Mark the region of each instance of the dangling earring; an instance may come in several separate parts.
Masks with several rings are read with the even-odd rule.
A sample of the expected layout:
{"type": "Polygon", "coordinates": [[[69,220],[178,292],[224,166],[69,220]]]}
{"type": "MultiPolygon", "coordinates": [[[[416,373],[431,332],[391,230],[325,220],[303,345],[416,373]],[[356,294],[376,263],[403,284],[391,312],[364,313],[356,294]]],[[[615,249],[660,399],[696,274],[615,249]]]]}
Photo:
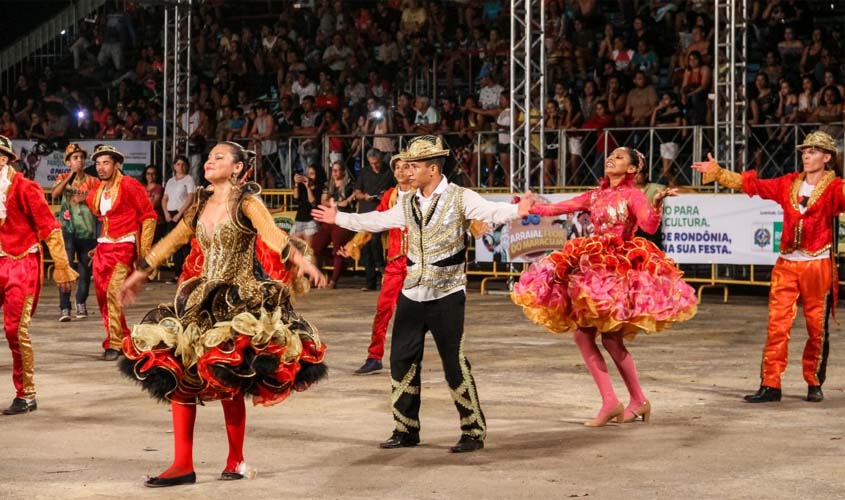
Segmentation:
{"type": "Polygon", "coordinates": [[[233,186],[237,186],[238,184],[238,178],[237,173],[233,173],[230,177],[230,182],[232,185],[233,186]]]}

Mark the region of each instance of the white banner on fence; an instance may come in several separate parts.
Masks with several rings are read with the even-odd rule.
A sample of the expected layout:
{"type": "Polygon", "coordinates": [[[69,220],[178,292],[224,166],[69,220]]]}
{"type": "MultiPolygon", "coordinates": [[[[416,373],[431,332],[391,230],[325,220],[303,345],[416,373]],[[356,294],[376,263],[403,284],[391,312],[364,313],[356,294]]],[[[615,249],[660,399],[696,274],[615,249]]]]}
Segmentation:
{"type": "Polygon", "coordinates": [[[774,202],[744,195],[710,194],[691,194],[667,199],[663,211],[662,229],[664,252],[679,264],[746,264],[773,265],[777,259],[782,229],[783,209],[774,202]]]}
{"type": "MultiPolygon", "coordinates": [[[[662,230],[663,246],[667,255],[680,264],[747,264],[770,265],[776,261],[780,242],[783,211],[776,203],[743,195],[713,194],[683,194],[677,197],[667,199],[663,211],[662,230]]],[[[568,238],[591,235],[593,230],[588,211],[551,218],[517,220],[495,227],[491,233],[476,240],[476,262],[531,262],[554,250],[559,250],[568,238]]],[[[573,198],[579,193],[547,194],[542,201],[554,203],[573,198]]],[[[511,201],[511,195],[485,195],[484,198],[493,201],[511,201]]]]}
{"type": "MultiPolygon", "coordinates": [[[[52,149],[49,142],[25,140],[14,140],[12,145],[26,168],[26,175],[40,184],[43,188],[52,188],[58,175],[68,170],[64,162],[64,148],[52,149]]],[[[150,143],[146,141],[108,141],[107,143],[113,146],[123,153],[126,158],[122,168],[124,174],[140,179],[144,168],[150,163],[151,157],[150,143]]],[[[90,156],[96,145],[106,143],[106,141],[96,140],[92,141],[78,141],[82,148],[88,152],[88,165],[92,165],[90,156]]]]}

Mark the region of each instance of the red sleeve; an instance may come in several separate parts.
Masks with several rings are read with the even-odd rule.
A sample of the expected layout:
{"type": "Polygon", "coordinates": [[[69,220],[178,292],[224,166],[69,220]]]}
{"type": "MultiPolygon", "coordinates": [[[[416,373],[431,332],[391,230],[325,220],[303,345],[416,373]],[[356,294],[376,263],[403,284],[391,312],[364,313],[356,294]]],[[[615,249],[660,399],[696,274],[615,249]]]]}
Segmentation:
{"type": "Polygon", "coordinates": [[[380,202],[375,211],[381,212],[386,211],[390,208],[389,205],[389,201],[392,196],[393,192],[396,188],[392,187],[385,191],[381,198],[380,202]]]}
{"type": "Polygon", "coordinates": [[[530,213],[543,216],[555,216],[589,209],[593,191],[589,191],[574,198],[554,204],[536,204],[531,208],[530,213]]]}
{"type": "Polygon", "coordinates": [[[34,182],[24,179],[22,176],[17,182],[22,182],[20,195],[28,213],[31,216],[37,231],[37,236],[39,240],[44,240],[54,230],[60,228],[59,224],[44,196],[44,192],[40,186],[34,182]]]}
{"type": "Polygon", "coordinates": [[[797,174],[791,174],[771,179],[758,179],[756,170],[747,170],[742,173],[742,188],[744,192],[750,196],[758,196],[761,198],[774,201],[781,205],[788,203],[787,194],[788,189],[797,174]]]}
{"type": "Polygon", "coordinates": [[[833,212],[832,215],[839,215],[845,213],[845,181],[838,177],[832,184],[830,188],[834,190],[832,194],[833,198],[832,208],[833,212]]]}
{"type": "Polygon", "coordinates": [[[127,190],[126,195],[127,193],[138,211],[138,220],[142,222],[143,221],[149,219],[157,220],[157,215],[150,201],[145,188],[142,184],[133,178],[129,177],[124,177],[127,190]]]}
{"type": "Polygon", "coordinates": [[[630,211],[635,215],[638,226],[644,231],[649,234],[655,234],[660,225],[661,216],[660,212],[654,209],[643,192],[638,189],[632,189],[628,200],[630,211]]]}

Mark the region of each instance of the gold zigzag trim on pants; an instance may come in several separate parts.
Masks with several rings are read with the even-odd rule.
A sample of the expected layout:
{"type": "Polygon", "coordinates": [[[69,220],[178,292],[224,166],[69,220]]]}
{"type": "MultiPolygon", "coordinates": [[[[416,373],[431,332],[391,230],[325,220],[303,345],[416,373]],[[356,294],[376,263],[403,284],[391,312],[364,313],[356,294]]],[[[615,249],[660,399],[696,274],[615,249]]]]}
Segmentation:
{"type": "Polygon", "coordinates": [[[34,381],[34,357],[30,338],[28,330],[31,320],[34,301],[34,295],[27,295],[25,299],[20,319],[17,333],[18,337],[19,348],[22,364],[22,387],[24,397],[28,399],[34,398],[36,393],[34,381]]]}
{"type": "Polygon", "coordinates": [[[465,337],[462,337],[459,349],[459,363],[462,373],[463,381],[458,389],[465,387],[468,398],[468,400],[462,397],[460,399],[468,402],[470,406],[467,406],[457,398],[453,391],[454,400],[472,411],[472,415],[460,420],[462,425],[477,423],[479,429],[472,429],[469,434],[483,439],[486,434],[486,423],[483,418],[478,398],[474,381],[470,371],[464,351],[464,343],[465,337]]]}
{"type": "Polygon", "coordinates": [[[397,430],[401,432],[409,432],[409,428],[419,430],[420,426],[419,420],[412,419],[404,415],[396,408],[396,404],[403,394],[416,395],[420,395],[420,386],[411,386],[411,382],[417,374],[418,368],[417,363],[412,363],[410,369],[403,378],[401,382],[391,379],[392,390],[391,397],[391,402],[392,410],[397,430]]]}
{"type": "Polygon", "coordinates": [[[478,425],[479,431],[473,430],[472,434],[482,438],[487,434],[487,422],[485,422],[481,412],[481,404],[478,400],[478,394],[475,387],[475,380],[469,370],[469,366],[467,363],[467,358],[464,352],[464,341],[467,337],[461,337],[461,345],[458,351],[458,363],[461,367],[461,375],[463,375],[464,380],[463,384],[467,386],[466,390],[469,397],[470,404],[472,407],[472,414],[469,418],[473,418],[478,425]]]}

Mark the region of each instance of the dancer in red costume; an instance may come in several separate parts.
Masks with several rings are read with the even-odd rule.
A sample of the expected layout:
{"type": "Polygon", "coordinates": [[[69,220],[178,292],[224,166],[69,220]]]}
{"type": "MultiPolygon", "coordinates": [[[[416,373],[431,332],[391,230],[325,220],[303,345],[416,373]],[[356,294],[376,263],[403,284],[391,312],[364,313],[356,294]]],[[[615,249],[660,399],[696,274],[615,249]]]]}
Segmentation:
{"type": "MultiPolygon", "coordinates": [[[[263,278],[263,270],[256,266],[255,238],[260,235],[269,250],[283,263],[293,266],[290,273],[309,275],[317,286],[325,285],[325,278],[277,226],[257,196],[261,189],[254,183],[241,184],[239,176],[255,156],[235,143],[224,142],[213,147],[205,164],[205,176],[211,187],[199,193],[198,203],[187,212],[175,229],[152,248],[120,290],[123,304],[132,302],[150,273],[165,261],[170,254],[196,236],[203,260],[201,273],[180,283],[173,306],[160,306],[148,314],[122,345],[126,357],[120,364],[121,370],[154,396],[172,402],[175,454],[172,466],[144,483],[151,488],[195,483],[192,450],[196,405],[206,401],[221,400],[229,443],[229,452],[221,480],[243,479],[248,470],[244,463],[243,444],[245,429],[245,394],[251,394],[255,405],[271,406],[285,400],[293,390],[302,391],[327,374],[322,362],[325,351],[315,328],[292,309],[290,288],[283,283],[263,278]]],[[[197,261],[188,261],[189,270],[197,261]]]]}
{"type": "Polygon", "coordinates": [[[53,277],[62,292],[68,292],[78,276],[69,265],[60,227],[44,197],[44,192],[38,184],[27,179],[13,169],[11,163],[17,160],[11,141],[0,135],[0,303],[2,307],[5,333],[13,359],[12,377],[16,392],[16,396],[9,407],[2,412],[6,415],[21,414],[37,410],[33,352],[29,334],[29,324],[36,310],[42,283],[42,270],[41,241],[45,242],[54,261],[53,277]]]}
{"type": "Polygon", "coordinates": [[[120,168],[125,160],[123,154],[111,145],[99,145],[91,155],[101,182],[98,188],[89,192],[87,202],[92,212],[101,221],[102,227],[94,255],[93,274],[97,299],[107,336],[102,344],[104,361],[114,361],[119,357],[123,340],[129,333],[118,294],[137,257],[143,258],[149,250],[154,237],[157,216],[148,198],[145,187],[134,178],[123,175],[120,168]]]}
{"type": "MultiPolygon", "coordinates": [[[[372,328],[371,340],[366,361],[355,373],[360,375],[374,373],[383,369],[382,361],[388,325],[395,309],[407,271],[407,245],[405,228],[395,228],[388,231],[387,259],[372,328]]],[[[383,195],[376,211],[383,212],[400,203],[404,196],[412,192],[410,177],[410,168],[407,162],[402,161],[397,153],[391,158],[390,165],[398,186],[389,188],[383,195]]],[[[368,232],[360,232],[339,251],[339,255],[359,260],[361,249],[373,236],[368,232]]]]}
{"type": "Polygon", "coordinates": [[[781,401],[781,377],[787,366],[788,342],[792,325],[797,312],[797,301],[801,298],[808,335],[803,354],[803,375],[808,387],[807,401],[820,403],[823,399],[822,386],[825,380],[828,351],[827,315],[836,296],[837,284],[835,268],[833,264],[834,216],[845,212],[844,182],[831,170],[835,164],[837,150],[835,140],[825,132],[817,131],[808,135],[798,148],[801,152],[803,172],[789,174],[772,179],[758,179],[756,170],[747,170],[741,174],[721,169],[710,154],[707,162],[695,162],[692,167],[705,174],[704,182],[718,181],[725,188],[740,189],[750,196],[756,195],[776,202],[783,207],[784,215],[780,254],[771,274],[767,339],[761,365],[761,385],[756,393],[745,396],[746,402],[755,403],[781,401]]]}
{"type": "Polygon", "coordinates": [[[652,205],[634,184],[635,175],[644,167],[644,157],[631,148],[616,148],[606,160],[605,173],[598,188],[561,203],[535,205],[531,212],[543,216],[553,216],[589,210],[595,230],[595,236],[575,238],[566,242],[562,250],[550,254],[523,273],[513,291],[512,298],[531,320],[555,333],[573,330],[574,340],[601,394],[602,406],[596,418],[584,424],[588,426],[603,426],[613,419],[621,423],[650,418],[651,406],[641,387],[634,362],[624,343],[625,338],[633,338],[639,331],[652,332],[667,328],[675,322],[687,320],[696,313],[695,291],[682,280],[682,272],[652,243],[634,235],[638,227],[653,234],[659,226],[663,198],[677,194],[675,189],[666,189],[656,194],[652,205]],[[596,344],[598,336],[620,372],[631,397],[627,408],[623,408],[614,391],[605,361],[596,344]]]}

